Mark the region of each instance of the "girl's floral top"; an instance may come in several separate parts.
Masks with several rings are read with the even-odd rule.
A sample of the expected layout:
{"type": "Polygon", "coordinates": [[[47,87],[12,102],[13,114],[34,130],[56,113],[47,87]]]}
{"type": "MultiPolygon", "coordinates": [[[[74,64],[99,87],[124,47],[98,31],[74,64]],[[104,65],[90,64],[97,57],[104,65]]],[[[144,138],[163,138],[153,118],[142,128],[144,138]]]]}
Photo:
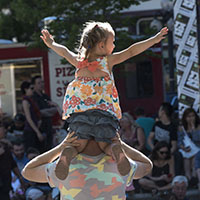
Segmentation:
{"type": "Polygon", "coordinates": [[[107,61],[107,57],[102,57],[93,62],[88,62],[88,60],[80,61],[77,68],[78,71],[81,68],[87,67],[91,71],[95,71],[97,68],[107,73],[108,75],[104,77],[95,78],[85,77],[78,77],[76,70],[75,78],[68,86],[66,92],[63,103],[63,119],[69,118],[69,115],[75,112],[82,112],[91,109],[99,109],[104,110],[109,112],[115,116],[119,119],[121,118],[121,110],[119,104],[119,100],[118,93],[116,87],[114,83],[113,74],[109,72],[107,61]]]}

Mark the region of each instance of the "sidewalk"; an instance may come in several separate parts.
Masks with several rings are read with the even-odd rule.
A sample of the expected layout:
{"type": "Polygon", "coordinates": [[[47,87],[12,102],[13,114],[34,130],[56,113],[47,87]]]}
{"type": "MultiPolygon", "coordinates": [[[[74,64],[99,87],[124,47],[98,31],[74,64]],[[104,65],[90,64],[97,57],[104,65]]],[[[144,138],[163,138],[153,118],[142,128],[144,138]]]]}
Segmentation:
{"type": "MultiPolygon", "coordinates": [[[[139,193],[137,194],[133,194],[133,195],[128,197],[127,200],[155,200],[159,199],[160,200],[158,197],[157,199],[155,195],[154,198],[151,193],[142,193],[144,194],[139,193]]],[[[196,189],[189,189],[187,192],[187,196],[189,199],[190,200],[200,200],[200,191],[196,189]]]]}

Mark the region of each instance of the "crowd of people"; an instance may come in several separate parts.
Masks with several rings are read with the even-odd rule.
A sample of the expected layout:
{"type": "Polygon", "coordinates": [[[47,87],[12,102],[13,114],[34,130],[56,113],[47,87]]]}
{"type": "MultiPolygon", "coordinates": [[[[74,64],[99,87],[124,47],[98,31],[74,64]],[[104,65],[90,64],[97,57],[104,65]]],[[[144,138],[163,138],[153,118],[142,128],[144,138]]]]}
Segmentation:
{"type": "MultiPolygon", "coordinates": [[[[163,103],[160,107],[157,118],[146,117],[143,108],[136,108],[134,116],[127,112],[123,113],[120,122],[120,128],[119,133],[121,140],[130,146],[142,152],[149,157],[153,164],[153,168],[151,172],[139,180],[133,180],[129,187],[126,188],[127,196],[133,193],[138,193],[149,192],[153,194],[160,192],[169,191],[173,192],[176,188],[174,179],[185,185],[185,194],[187,188],[193,188],[200,189],[200,140],[200,124],[199,117],[194,109],[188,107],[184,112],[179,124],[175,124],[172,119],[173,111],[172,106],[168,103],[163,103]]],[[[56,112],[60,112],[56,104],[51,102],[46,108],[41,107],[41,109],[52,111],[48,116],[51,129],[51,133],[40,134],[45,137],[40,140],[36,133],[34,137],[29,136],[29,142],[27,142],[27,121],[34,118],[32,115],[36,113],[35,111],[31,114],[23,113],[19,113],[14,116],[13,120],[8,122],[0,122],[0,151],[1,169],[0,182],[4,192],[9,195],[11,199],[51,199],[52,197],[59,196],[59,191],[51,188],[48,184],[34,183],[23,178],[20,172],[31,159],[52,148],[61,143],[68,133],[66,123],[62,122],[60,127],[53,127],[51,119],[56,112]],[[51,146],[44,145],[48,143],[46,134],[50,134],[51,142],[51,146]],[[8,186],[11,182],[11,188],[8,186]]],[[[25,87],[27,93],[34,94],[34,84],[30,83],[26,83],[28,87],[25,87]]],[[[33,104],[38,105],[32,98],[30,105],[34,108],[33,104]]],[[[38,123],[42,124],[42,117],[37,117],[38,123]]],[[[41,81],[41,76],[37,78],[41,81]]],[[[178,198],[175,199],[183,199],[182,197],[178,198]]],[[[30,130],[28,133],[31,134],[30,130]]],[[[26,99],[22,101],[27,101],[26,99]]]]}
{"type": "MultiPolygon", "coordinates": [[[[153,166],[151,173],[137,181],[133,181],[133,185],[132,190],[135,192],[149,192],[153,194],[158,193],[163,193],[165,191],[173,191],[173,179],[177,177],[181,178],[182,182],[186,183],[187,188],[200,189],[199,185],[200,181],[199,176],[200,170],[199,165],[200,161],[200,147],[199,143],[200,139],[200,121],[197,112],[192,108],[186,108],[180,120],[173,118],[173,108],[169,103],[163,102],[159,108],[157,118],[153,119],[154,118],[144,117],[144,110],[138,107],[135,111],[135,119],[132,117],[127,118],[127,112],[122,118],[121,129],[122,127],[121,136],[122,140],[127,141],[127,135],[130,135],[128,142],[128,144],[137,149],[141,143],[145,150],[139,149],[142,151],[152,160],[153,166]],[[142,130],[141,136],[137,137],[137,131],[132,131],[137,128],[141,126],[142,130]],[[142,118],[138,116],[138,110],[141,114],[142,118]],[[145,130],[149,128],[149,132],[145,134],[145,130]],[[125,129],[128,133],[124,134],[125,129]],[[141,124],[141,118],[143,122],[141,124]],[[132,134],[130,134],[131,130],[132,134]]],[[[176,199],[185,199],[185,197],[180,197],[176,199]]]]}
{"type": "MultiPolygon", "coordinates": [[[[56,114],[60,117],[61,112],[57,104],[51,101],[49,97],[44,92],[44,83],[41,76],[34,76],[31,81],[25,81],[21,83],[21,92],[23,97],[22,104],[23,109],[22,112],[16,114],[13,119],[3,116],[3,111],[0,118],[0,160],[1,164],[0,181],[0,197],[4,200],[10,199],[14,200],[27,199],[32,200],[53,199],[50,197],[54,194],[58,196],[58,192],[52,192],[51,187],[47,184],[31,182],[22,177],[21,172],[27,163],[35,157],[57,145],[59,143],[67,136],[67,125],[63,122],[58,126],[53,127],[53,118],[56,114]]],[[[59,122],[60,118],[57,119],[59,122]]]]}

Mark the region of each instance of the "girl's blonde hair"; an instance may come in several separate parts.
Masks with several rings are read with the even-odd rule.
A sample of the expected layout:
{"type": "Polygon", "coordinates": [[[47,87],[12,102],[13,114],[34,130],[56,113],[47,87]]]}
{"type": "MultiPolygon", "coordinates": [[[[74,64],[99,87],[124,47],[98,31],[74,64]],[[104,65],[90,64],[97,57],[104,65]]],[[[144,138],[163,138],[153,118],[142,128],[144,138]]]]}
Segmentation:
{"type": "Polygon", "coordinates": [[[92,21],[90,22],[86,22],[84,25],[83,31],[81,36],[80,43],[78,50],[79,59],[80,58],[82,58],[87,59],[89,54],[99,42],[103,41],[105,43],[110,33],[114,35],[114,31],[110,24],[107,22],[96,22],[92,21]]]}

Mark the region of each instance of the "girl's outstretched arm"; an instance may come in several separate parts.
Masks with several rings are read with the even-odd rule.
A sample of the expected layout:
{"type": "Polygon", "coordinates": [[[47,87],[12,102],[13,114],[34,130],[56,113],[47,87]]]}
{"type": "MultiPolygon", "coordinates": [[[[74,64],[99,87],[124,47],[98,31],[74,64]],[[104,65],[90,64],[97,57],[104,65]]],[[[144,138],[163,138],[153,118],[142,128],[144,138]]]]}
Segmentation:
{"type": "Polygon", "coordinates": [[[122,62],[134,56],[139,54],[149,48],[155,44],[160,42],[160,41],[166,37],[164,37],[168,32],[168,28],[166,27],[164,27],[161,31],[154,36],[150,38],[143,41],[138,42],[132,45],[126,49],[122,51],[115,53],[109,56],[108,57],[108,64],[111,71],[113,66],[122,62]]]}
{"type": "Polygon", "coordinates": [[[63,57],[74,66],[76,67],[78,63],[77,59],[77,55],[71,51],[66,47],[55,42],[52,35],[47,31],[49,30],[44,29],[41,31],[42,35],[40,36],[41,38],[47,46],[53,50],[59,55],[63,57]]]}

